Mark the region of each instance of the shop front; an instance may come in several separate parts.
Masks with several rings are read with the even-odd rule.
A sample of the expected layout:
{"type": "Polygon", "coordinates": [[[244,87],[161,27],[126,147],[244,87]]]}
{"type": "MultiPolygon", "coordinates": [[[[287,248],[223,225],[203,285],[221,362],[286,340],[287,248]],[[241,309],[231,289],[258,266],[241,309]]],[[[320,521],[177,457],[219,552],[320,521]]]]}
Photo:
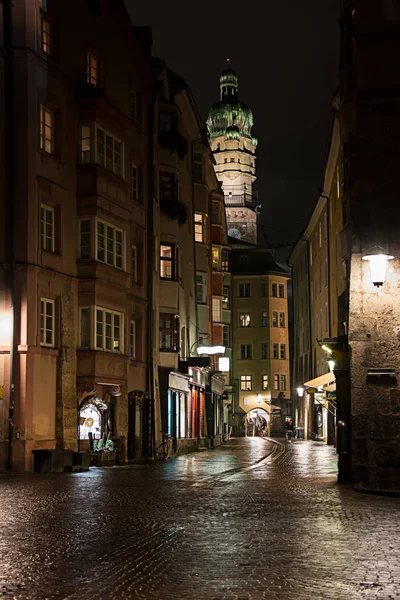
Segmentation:
{"type": "Polygon", "coordinates": [[[206,413],[207,433],[208,447],[214,447],[219,445],[223,442],[224,414],[224,401],[225,379],[224,375],[210,373],[209,380],[206,391],[206,413]]]}
{"type": "Polygon", "coordinates": [[[190,367],[188,369],[189,378],[188,415],[188,438],[191,439],[196,440],[199,447],[205,446],[205,393],[207,374],[202,368],[190,367]]]}
{"type": "Polygon", "coordinates": [[[332,444],[334,443],[336,420],[336,397],[335,393],[336,387],[335,376],[333,372],[329,372],[302,384],[311,399],[311,408],[312,412],[310,416],[311,426],[311,439],[318,441],[323,441],[332,444]]]}

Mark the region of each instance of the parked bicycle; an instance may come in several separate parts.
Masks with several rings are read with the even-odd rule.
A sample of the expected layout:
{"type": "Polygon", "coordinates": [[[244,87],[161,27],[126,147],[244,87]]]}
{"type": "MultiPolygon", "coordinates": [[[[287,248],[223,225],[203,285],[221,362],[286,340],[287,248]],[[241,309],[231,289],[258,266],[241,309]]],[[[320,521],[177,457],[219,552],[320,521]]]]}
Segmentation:
{"type": "Polygon", "coordinates": [[[162,433],[162,440],[156,450],[156,455],[158,459],[162,459],[167,460],[169,459],[172,451],[172,439],[171,435],[166,433],[162,433]]]}

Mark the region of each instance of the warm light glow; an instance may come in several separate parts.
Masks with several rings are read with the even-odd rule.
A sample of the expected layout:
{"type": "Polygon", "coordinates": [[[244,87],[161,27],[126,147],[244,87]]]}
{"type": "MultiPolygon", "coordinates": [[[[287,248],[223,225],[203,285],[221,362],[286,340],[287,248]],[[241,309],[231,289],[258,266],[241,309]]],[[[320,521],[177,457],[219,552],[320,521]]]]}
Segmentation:
{"type": "Polygon", "coordinates": [[[374,286],[379,287],[385,282],[386,277],[387,261],[393,259],[394,257],[390,255],[381,253],[379,254],[375,254],[367,255],[362,257],[363,260],[368,260],[370,267],[370,279],[374,286]]]}
{"type": "Polygon", "coordinates": [[[11,313],[0,313],[0,346],[9,346],[11,342],[11,334],[12,330],[11,313]]]}
{"type": "Polygon", "coordinates": [[[219,371],[225,372],[229,372],[230,366],[230,364],[229,357],[219,357],[218,361],[218,365],[219,371]]]}
{"type": "Polygon", "coordinates": [[[203,354],[210,355],[221,354],[225,353],[225,347],[223,346],[201,346],[197,348],[197,352],[199,355],[203,354]]]}
{"type": "Polygon", "coordinates": [[[258,403],[261,403],[262,401],[262,396],[261,394],[257,394],[257,397],[256,398],[258,403]]]}
{"type": "Polygon", "coordinates": [[[299,397],[303,397],[304,393],[304,388],[300,386],[300,387],[297,388],[297,393],[299,397]]]}
{"type": "Polygon", "coordinates": [[[332,350],[325,344],[324,343],[321,347],[321,349],[322,349],[326,352],[331,355],[332,354],[332,350]]]}
{"type": "Polygon", "coordinates": [[[333,371],[335,367],[335,361],[331,360],[328,360],[328,363],[330,371],[333,372],[333,371]]]}

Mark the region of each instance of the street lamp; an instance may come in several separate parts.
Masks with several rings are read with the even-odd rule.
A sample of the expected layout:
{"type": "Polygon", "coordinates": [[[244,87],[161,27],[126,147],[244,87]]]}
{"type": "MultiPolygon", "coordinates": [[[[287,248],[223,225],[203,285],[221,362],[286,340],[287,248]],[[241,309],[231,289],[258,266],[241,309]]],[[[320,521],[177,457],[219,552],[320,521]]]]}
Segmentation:
{"type": "Polygon", "coordinates": [[[392,260],[395,256],[390,255],[381,247],[375,247],[369,254],[362,257],[362,261],[363,260],[369,261],[370,271],[370,279],[374,286],[379,288],[385,282],[386,278],[387,261],[392,260]]]}
{"type": "Polygon", "coordinates": [[[297,388],[297,393],[299,397],[303,397],[304,393],[304,388],[301,386],[297,388]]]}

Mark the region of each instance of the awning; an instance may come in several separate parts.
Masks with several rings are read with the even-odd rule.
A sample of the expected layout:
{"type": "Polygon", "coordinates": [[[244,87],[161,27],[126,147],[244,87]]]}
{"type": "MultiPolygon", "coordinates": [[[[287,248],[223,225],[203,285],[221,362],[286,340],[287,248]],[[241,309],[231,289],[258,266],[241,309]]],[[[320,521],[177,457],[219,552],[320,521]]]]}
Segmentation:
{"type": "Polygon", "coordinates": [[[324,391],[331,393],[336,391],[336,383],[337,382],[333,383],[324,388],[324,391]]]}
{"type": "Polygon", "coordinates": [[[310,388],[314,388],[318,390],[321,386],[325,388],[326,390],[326,386],[330,386],[331,384],[335,384],[335,377],[334,373],[330,372],[304,383],[303,386],[304,387],[310,388]]]}

